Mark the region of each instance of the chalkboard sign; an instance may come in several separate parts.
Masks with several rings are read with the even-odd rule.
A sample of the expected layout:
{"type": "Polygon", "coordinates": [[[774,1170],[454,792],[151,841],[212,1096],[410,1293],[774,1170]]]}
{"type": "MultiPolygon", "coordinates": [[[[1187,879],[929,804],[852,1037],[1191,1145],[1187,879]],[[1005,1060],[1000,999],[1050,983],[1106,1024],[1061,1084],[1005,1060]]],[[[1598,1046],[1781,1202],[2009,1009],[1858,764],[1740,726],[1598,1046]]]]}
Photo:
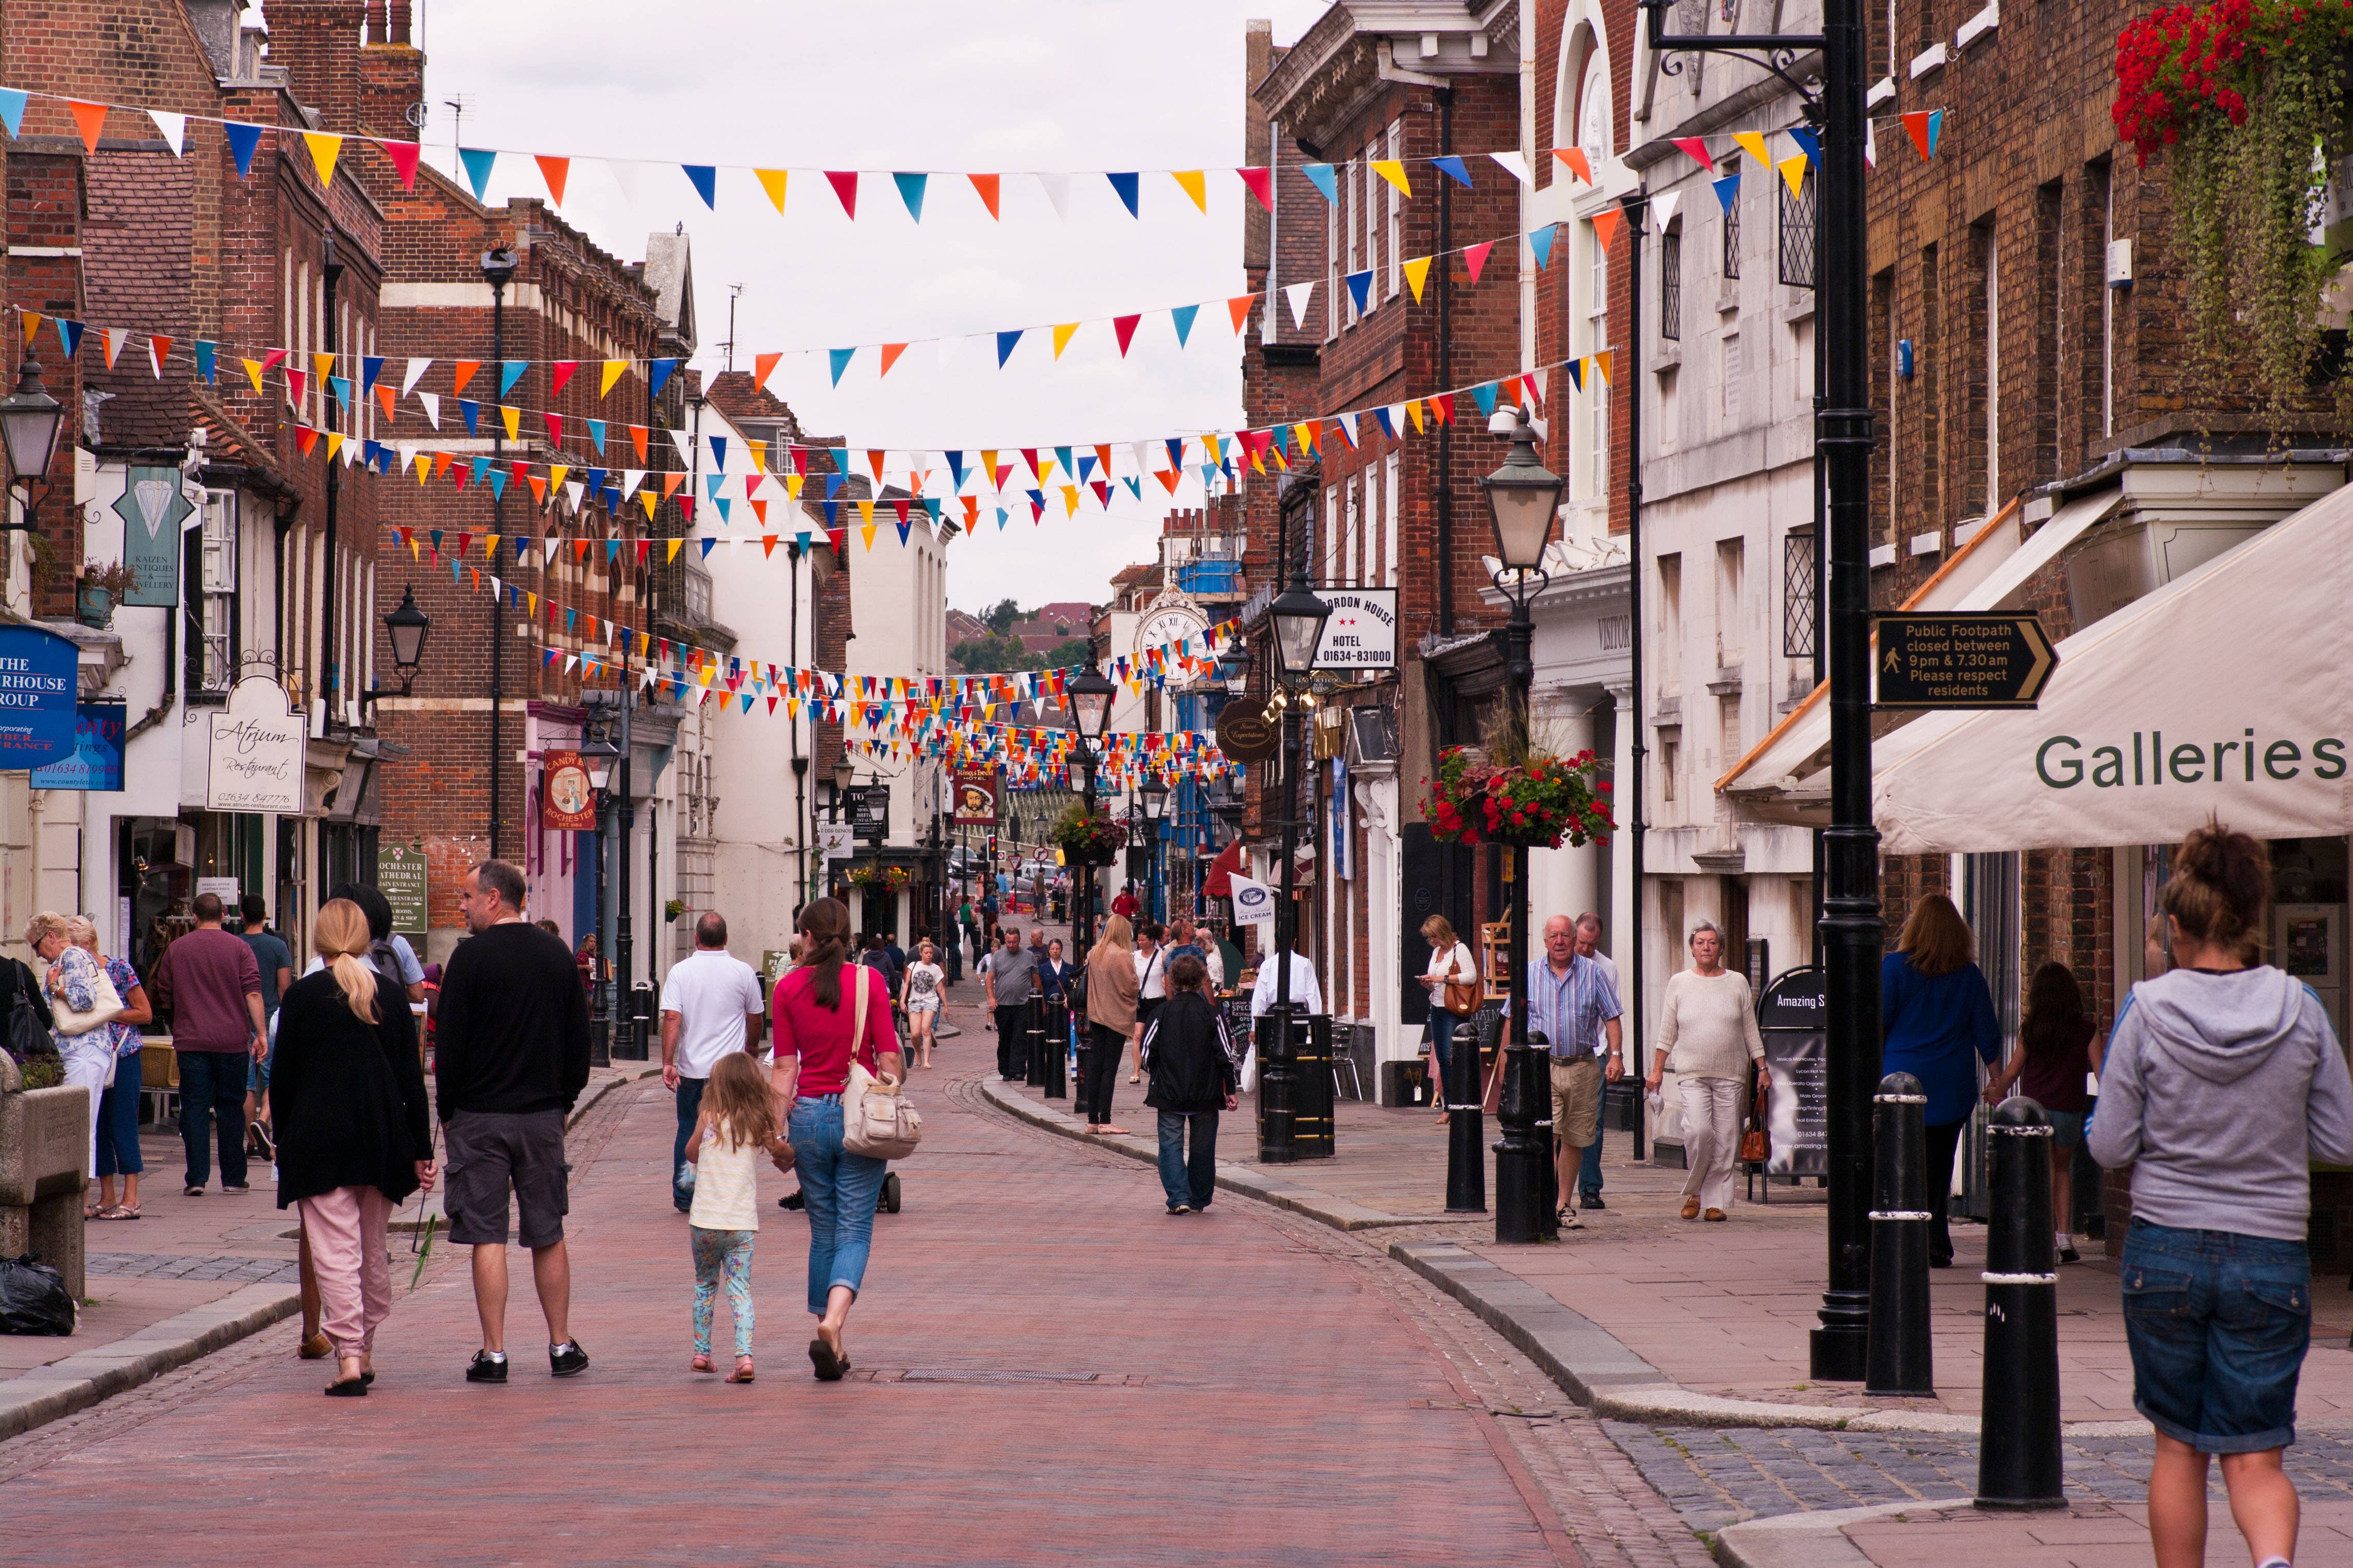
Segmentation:
{"type": "Polygon", "coordinates": [[[1767,1113],[1769,1152],[1766,1170],[1772,1175],[1821,1175],[1827,1171],[1827,1001],[1825,973],[1818,965],[1788,970],[1768,985],[1756,1005],[1771,1087],[1767,1113]]]}

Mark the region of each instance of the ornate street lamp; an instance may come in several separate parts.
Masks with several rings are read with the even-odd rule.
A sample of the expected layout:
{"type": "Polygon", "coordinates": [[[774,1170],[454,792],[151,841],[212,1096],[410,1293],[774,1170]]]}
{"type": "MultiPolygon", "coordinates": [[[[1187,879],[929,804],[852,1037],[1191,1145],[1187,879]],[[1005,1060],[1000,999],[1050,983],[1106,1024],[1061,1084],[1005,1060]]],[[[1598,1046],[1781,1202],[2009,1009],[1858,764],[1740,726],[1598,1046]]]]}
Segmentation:
{"type": "Polygon", "coordinates": [[[1237,699],[1246,694],[1253,664],[1245,647],[1238,640],[1230,645],[1217,663],[1218,673],[1229,695],[1237,699]]]}
{"type": "Polygon", "coordinates": [[[4,441],[13,478],[27,486],[22,521],[6,526],[31,532],[35,505],[30,487],[37,480],[47,489],[47,473],[63,420],[64,405],[45,389],[38,360],[28,354],[21,363],[19,383],[14,392],[0,401],[0,441],[4,441]]]}
{"type": "MultiPolygon", "coordinates": [[[[1083,816],[1091,819],[1094,814],[1100,744],[1108,727],[1115,685],[1101,672],[1091,647],[1086,667],[1065,685],[1067,700],[1078,734],[1071,763],[1079,778],[1083,816]]],[[[1082,956],[1092,945],[1093,916],[1098,880],[1097,868],[1091,865],[1073,866],[1073,946],[1082,956]]]]}
{"type": "Polygon", "coordinates": [[[393,695],[410,696],[431,621],[414,599],[413,587],[405,587],[402,603],[384,618],[395,666],[401,681],[397,693],[376,685],[357,693],[364,709],[367,703],[393,695]]]}
{"type": "MultiPolygon", "coordinates": [[[[1268,1037],[1261,1042],[1260,1159],[1268,1164],[1296,1162],[1298,1021],[1292,1016],[1291,984],[1295,937],[1296,848],[1301,703],[1286,701],[1282,708],[1280,891],[1274,930],[1277,989],[1268,1037]]],[[[1293,695],[1303,692],[1313,672],[1314,658],[1330,607],[1310,589],[1303,563],[1295,566],[1289,586],[1269,605],[1276,672],[1283,687],[1293,695]]],[[[1311,519],[1303,516],[1293,528],[1288,513],[1313,511],[1314,488],[1295,485],[1286,492],[1284,533],[1290,538],[1309,539],[1311,519]]]]}
{"type": "Polygon", "coordinates": [[[1312,591],[1303,568],[1295,571],[1289,587],[1269,605],[1274,629],[1274,646],[1279,672],[1285,685],[1295,690],[1303,685],[1310,674],[1330,606],[1312,591]]]}

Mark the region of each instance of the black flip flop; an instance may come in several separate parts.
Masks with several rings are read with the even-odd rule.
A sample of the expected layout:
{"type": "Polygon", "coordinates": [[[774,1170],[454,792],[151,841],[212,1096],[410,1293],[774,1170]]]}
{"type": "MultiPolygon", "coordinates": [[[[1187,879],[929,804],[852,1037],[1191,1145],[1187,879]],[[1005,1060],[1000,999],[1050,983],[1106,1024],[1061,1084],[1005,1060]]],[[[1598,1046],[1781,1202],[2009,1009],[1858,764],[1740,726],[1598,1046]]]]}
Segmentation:
{"type": "Polygon", "coordinates": [[[368,1391],[367,1383],[364,1375],[361,1378],[336,1381],[326,1385],[323,1391],[327,1396],[349,1398],[365,1396],[368,1391]]]}
{"type": "Polygon", "coordinates": [[[808,1352],[818,1381],[839,1381],[849,1369],[849,1363],[839,1356],[819,1337],[813,1337],[809,1343],[808,1352]]]}

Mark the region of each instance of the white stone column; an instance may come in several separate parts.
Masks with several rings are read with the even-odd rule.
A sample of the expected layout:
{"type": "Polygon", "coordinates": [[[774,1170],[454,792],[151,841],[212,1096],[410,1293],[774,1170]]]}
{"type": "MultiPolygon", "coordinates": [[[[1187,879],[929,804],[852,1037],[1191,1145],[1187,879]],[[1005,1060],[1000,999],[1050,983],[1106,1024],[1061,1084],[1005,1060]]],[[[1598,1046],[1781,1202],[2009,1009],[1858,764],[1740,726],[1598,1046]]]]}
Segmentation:
{"type": "Polygon", "coordinates": [[[1619,966],[1622,981],[1631,992],[1637,946],[1630,941],[1638,889],[1633,883],[1632,837],[1625,829],[1635,810],[1631,795],[1632,748],[1640,718],[1630,684],[1611,684],[1607,689],[1615,709],[1612,816],[1620,830],[1612,837],[1612,885],[1609,891],[1608,930],[1605,933],[1607,949],[1619,966]]]}
{"type": "MultiPolygon", "coordinates": [[[[1546,920],[1555,915],[1575,916],[1588,910],[1603,912],[1599,876],[1599,850],[1593,844],[1575,848],[1565,844],[1557,849],[1535,849],[1530,855],[1531,952],[1546,920]]],[[[1562,752],[1571,754],[1592,747],[1595,726],[1591,713],[1574,703],[1539,693],[1536,711],[1539,732],[1546,734],[1562,752]]]]}

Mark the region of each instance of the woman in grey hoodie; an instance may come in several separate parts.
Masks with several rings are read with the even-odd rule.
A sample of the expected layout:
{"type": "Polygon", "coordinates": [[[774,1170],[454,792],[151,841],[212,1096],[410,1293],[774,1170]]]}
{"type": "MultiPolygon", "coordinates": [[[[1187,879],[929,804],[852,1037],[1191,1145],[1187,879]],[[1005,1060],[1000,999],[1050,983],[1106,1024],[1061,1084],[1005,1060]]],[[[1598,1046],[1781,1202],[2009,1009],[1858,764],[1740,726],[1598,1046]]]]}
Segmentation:
{"type": "Polygon", "coordinates": [[[2309,1163],[2353,1163],[2353,1078],[2318,999],[2280,969],[2257,964],[2272,880],[2264,846],[2212,822],[2184,840],[2162,895],[2176,968],[2134,987],[2113,1031],[2088,1146],[2104,1167],[2132,1166],[2133,1220],[2123,1256],[2124,1313],[2134,1369],[2136,1406],[2157,1430],[2148,1511],[2158,1568],[2185,1568],[2205,1563],[2208,1456],[2220,1454],[2233,1515],[2260,1568],[2286,1568],[2295,1549],[2299,1501],[2281,1459],[2294,1435],[2295,1390],[2310,1332],[2309,1163]]]}

